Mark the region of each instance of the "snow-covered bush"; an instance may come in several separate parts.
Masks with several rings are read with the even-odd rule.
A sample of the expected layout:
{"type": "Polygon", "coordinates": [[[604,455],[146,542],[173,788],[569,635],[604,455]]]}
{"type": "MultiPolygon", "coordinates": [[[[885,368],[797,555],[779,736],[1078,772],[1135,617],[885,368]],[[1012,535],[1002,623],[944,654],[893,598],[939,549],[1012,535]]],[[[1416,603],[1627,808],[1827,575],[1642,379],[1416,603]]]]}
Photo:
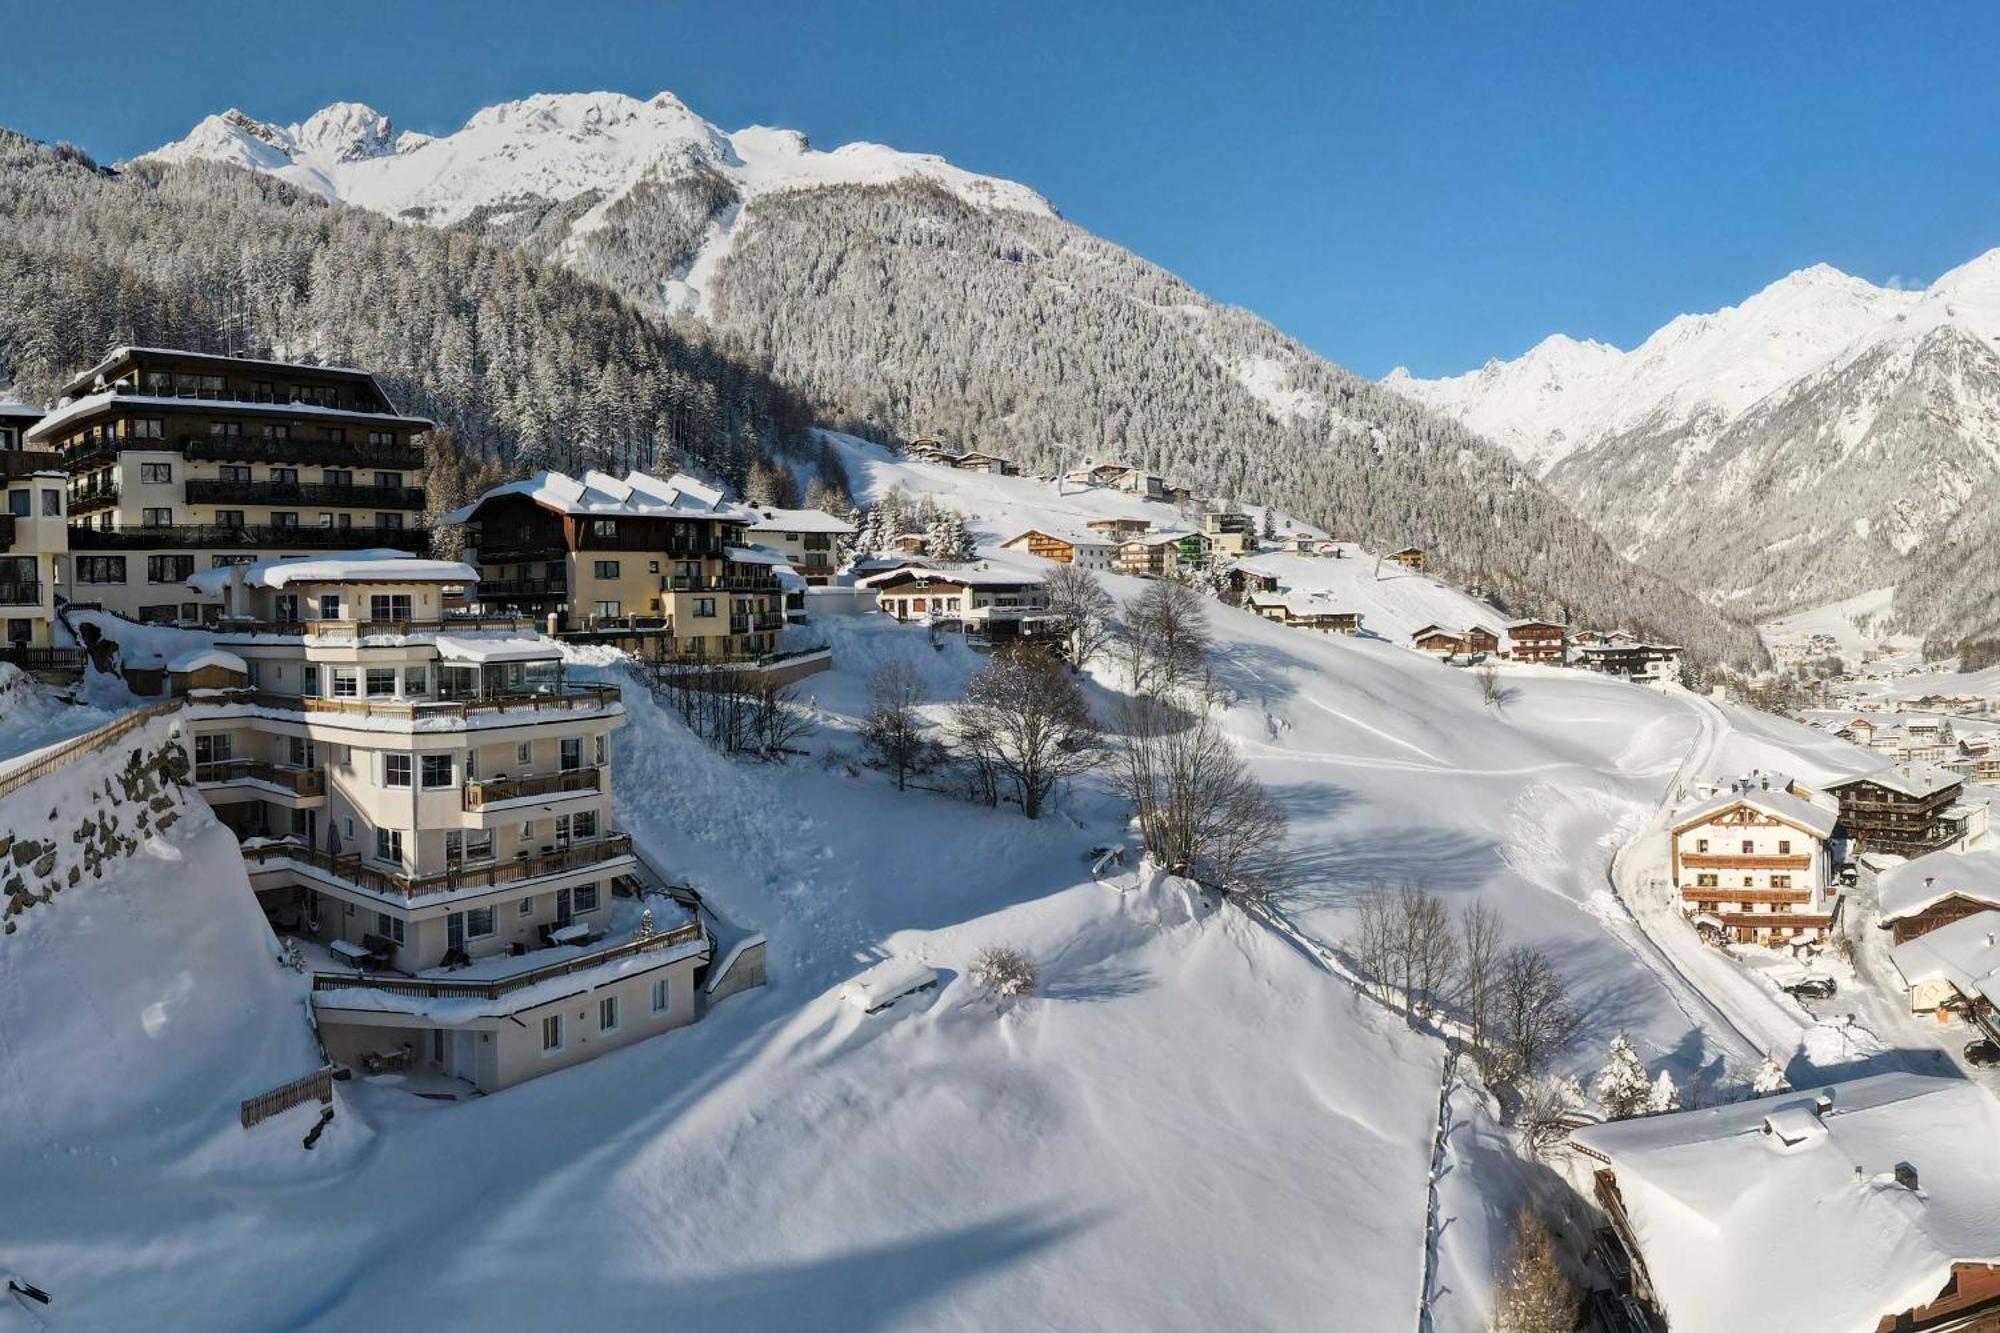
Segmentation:
{"type": "Polygon", "coordinates": [[[1644,1110],[1649,1114],[1659,1114],[1681,1110],[1681,1103],[1679,1093],[1669,1071],[1662,1069],[1647,1098],[1644,1110]]]}
{"type": "Polygon", "coordinates": [[[1622,1119],[1638,1114],[1645,1106],[1651,1092],[1648,1077],[1626,1034],[1621,1032],[1612,1040],[1607,1053],[1607,1062],[1597,1075],[1593,1091],[1607,1118],[1622,1119]]]}
{"type": "Polygon", "coordinates": [[[979,989],[998,999],[1008,999],[1032,994],[1038,983],[1037,969],[1031,960],[1018,951],[1000,946],[988,946],[976,956],[969,969],[969,977],[979,989]]]}

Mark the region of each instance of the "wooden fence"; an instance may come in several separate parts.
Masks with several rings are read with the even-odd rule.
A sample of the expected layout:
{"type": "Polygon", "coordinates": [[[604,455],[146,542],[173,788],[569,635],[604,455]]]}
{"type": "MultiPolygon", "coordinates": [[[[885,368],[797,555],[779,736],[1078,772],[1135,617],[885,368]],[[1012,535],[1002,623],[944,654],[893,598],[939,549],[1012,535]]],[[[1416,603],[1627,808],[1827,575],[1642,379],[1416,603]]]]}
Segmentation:
{"type": "Polygon", "coordinates": [[[84,755],[102,750],[151,720],[178,710],[183,705],[181,700],[173,699],[148,705],[52,748],[28,762],[7,771],[0,779],[0,798],[7,796],[56,771],[84,755]]]}
{"type": "Polygon", "coordinates": [[[249,1129],[266,1119],[309,1101],[317,1101],[324,1105],[332,1102],[333,1065],[329,1064],[305,1076],[242,1101],[240,1107],[240,1117],[243,1128],[249,1129]]]}

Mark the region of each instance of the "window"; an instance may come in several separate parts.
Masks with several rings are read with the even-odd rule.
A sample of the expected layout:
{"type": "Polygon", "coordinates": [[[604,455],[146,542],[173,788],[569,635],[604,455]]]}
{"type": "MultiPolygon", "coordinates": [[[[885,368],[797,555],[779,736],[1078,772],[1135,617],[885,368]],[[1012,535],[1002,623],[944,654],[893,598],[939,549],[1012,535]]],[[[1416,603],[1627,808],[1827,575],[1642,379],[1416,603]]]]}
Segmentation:
{"type": "Polygon", "coordinates": [[[219,467],[219,478],[224,481],[246,483],[252,481],[252,468],[247,465],[224,464],[219,467]]]}
{"type": "Polygon", "coordinates": [[[601,767],[606,764],[606,736],[599,734],[593,738],[594,742],[593,750],[594,756],[594,764],[601,767]]]}
{"type": "Polygon", "coordinates": [[[412,597],[408,594],[377,594],[370,597],[370,619],[378,621],[398,620],[405,621],[412,619],[412,597]]]}
{"type": "Polygon", "coordinates": [[[453,785],[453,758],[449,755],[424,755],[421,761],[421,779],[423,787],[427,789],[447,788],[453,785]]]}
{"type": "Polygon", "coordinates": [[[1744,855],[1754,854],[1755,848],[1755,844],[1753,840],[1746,839],[1741,841],[1741,850],[1744,855]]]}
{"type": "Polygon", "coordinates": [[[41,494],[42,501],[41,512],[42,517],[61,517],[63,513],[63,495],[61,491],[56,489],[42,489],[41,494]]]}
{"type": "Polygon", "coordinates": [[[596,811],[582,811],[571,816],[571,835],[578,840],[594,839],[598,834],[598,817],[596,811]]]}
{"type": "Polygon", "coordinates": [[[419,666],[404,668],[404,692],[407,697],[421,697],[427,694],[427,668],[419,666]]]}
{"type": "Polygon", "coordinates": [[[1719,877],[1714,873],[1697,874],[1696,881],[1697,887],[1719,887],[1719,877]]]}
{"type": "Polygon", "coordinates": [[[1780,840],[1778,843],[1778,853],[1782,855],[1791,853],[1791,842],[1788,840],[1780,840]]]}
{"type": "Polygon", "coordinates": [[[400,830],[377,828],[376,833],[376,860],[400,866],[402,862],[402,834],[400,830]]]}
{"type": "Polygon", "coordinates": [[[572,892],[572,909],[575,914],[583,914],[597,911],[600,901],[598,884],[594,882],[576,886],[572,892]]]}
{"type": "Polygon", "coordinates": [[[275,484],[297,484],[299,479],[297,467],[282,466],[273,466],[270,471],[270,481],[275,484]]]}
{"type": "Polygon", "coordinates": [[[168,484],[172,482],[171,464],[141,462],[140,467],[140,482],[147,484],[168,484]]]}
{"type": "Polygon", "coordinates": [[[404,754],[389,754],[383,756],[383,786],[391,788],[408,788],[411,783],[411,756],[404,754]]]}
{"type": "Polygon", "coordinates": [[[560,770],[566,772],[577,770],[582,765],[581,738],[562,738],[560,745],[560,770]]]}
{"type": "Polygon", "coordinates": [[[374,485],[383,488],[402,488],[404,484],[403,476],[400,472],[378,471],[374,475],[374,485]]]}
{"type": "Polygon", "coordinates": [[[1709,849],[1709,843],[1707,839],[1697,839],[1695,848],[1697,853],[1706,853],[1709,849]]]}
{"type": "Polygon", "coordinates": [[[319,695],[320,683],[319,665],[308,663],[301,666],[301,691],[303,695],[315,697],[319,695]]]}
{"type": "Polygon", "coordinates": [[[382,529],[400,530],[403,526],[403,514],[399,512],[377,512],[375,516],[375,526],[382,529]]]}
{"type": "Polygon", "coordinates": [[[261,426],[260,433],[262,439],[270,441],[285,441],[289,439],[289,425],[280,423],[266,423],[261,426]]]}
{"type": "Polygon", "coordinates": [[[524,765],[532,764],[532,743],[523,741],[517,745],[517,763],[524,765]]]}
{"type": "Polygon", "coordinates": [[[496,929],[495,914],[492,906],[469,908],[465,914],[467,938],[476,938],[493,935],[496,929]]]}
{"type": "Polygon", "coordinates": [[[517,916],[532,916],[534,901],[533,897],[524,897],[517,903],[517,916]]]}
{"type": "Polygon", "coordinates": [[[155,584],[182,583],[193,574],[193,554],[180,555],[156,555],[148,557],[148,582],[155,584]]]}
{"type": "Polygon", "coordinates": [[[322,476],[323,484],[330,486],[353,486],[353,474],[351,470],[327,468],[322,470],[322,476]]]}
{"type": "Polygon", "coordinates": [[[385,912],[378,912],[376,934],[393,940],[396,944],[401,945],[405,942],[405,924],[402,919],[385,912]]]}
{"type": "Polygon", "coordinates": [[[396,693],[396,670],[392,667],[371,667],[366,669],[366,685],[367,695],[372,698],[391,697],[396,693]]]}
{"type": "Polygon", "coordinates": [[[1774,889],[1790,889],[1792,886],[1790,873],[1777,873],[1770,876],[1770,886],[1774,889]]]}
{"type": "Polygon", "coordinates": [[[594,562],[593,570],[594,576],[600,579],[615,579],[620,577],[620,562],[615,560],[599,560],[594,562]]]}
{"type": "Polygon", "coordinates": [[[142,527],[168,527],[173,525],[173,511],[171,507],[143,507],[142,512],[142,527]]]}
{"type": "Polygon", "coordinates": [[[323,442],[339,444],[345,442],[345,428],[333,427],[322,427],[320,431],[320,437],[323,442]]]}
{"type": "Polygon", "coordinates": [[[289,528],[296,529],[299,525],[299,515],[294,511],[273,511],[270,515],[270,527],[282,529],[289,528]]]}
{"type": "Polygon", "coordinates": [[[599,1010],[599,1021],[600,1031],[612,1031],[618,1026],[618,998],[614,996],[606,996],[600,999],[599,1010]]]}
{"type": "Polygon", "coordinates": [[[358,696],[358,671],[353,668],[343,668],[335,667],[332,676],[332,693],[334,698],[353,698],[358,696]]]}
{"type": "Polygon", "coordinates": [[[24,518],[31,516],[31,491],[27,489],[18,489],[7,492],[7,512],[11,517],[24,518]]]}
{"type": "Polygon", "coordinates": [[[145,439],[165,439],[164,423],[162,419],[143,418],[130,420],[128,434],[130,438],[145,439]]]}
{"type": "Polygon", "coordinates": [[[552,1014],[545,1017],[542,1022],[542,1049],[544,1053],[559,1051],[562,1046],[562,1020],[560,1014],[552,1014]]]}
{"type": "Polygon", "coordinates": [[[651,997],[652,1009],[654,1013],[664,1013],[668,1011],[670,1006],[670,994],[669,979],[662,978],[653,982],[651,988],[651,997]]]}
{"type": "Polygon", "coordinates": [[[308,768],[314,766],[316,759],[315,745],[312,741],[299,737],[289,737],[288,742],[288,760],[291,766],[297,768],[308,768]]]}
{"type": "Polygon", "coordinates": [[[661,565],[659,560],[651,560],[649,563],[649,573],[656,575],[661,572],[661,565]]]}
{"type": "Polygon", "coordinates": [[[337,594],[322,594],[319,599],[319,609],[318,618],[324,620],[338,620],[341,616],[340,601],[337,594]]]}
{"type": "Polygon", "coordinates": [[[692,615],[697,618],[703,618],[714,617],[716,613],[716,599],[712,597],[698,597],[693,600],[692,615]]]}
{"type": "Polygon", "coordinates": [[[592,521],[592,535],[600,537],[617,537],[617,521],[613,519],[598,519],[592,521]]]}
{"type": "Polygon", "coordinates": [[[366,441],[371,445],[392,445],[396,442],[392,432],[382,431],[369,431],[366,441]]]}
{"type": "Polygon", "coordinates": [[[601,619],[610,619],[619,617],[622,613],[622,603],[617,600],[597,600],[593,605],[595,615],[601,619]]]}
{"type": "Polygon", "coordinates": [[[124,584],[126,580],[126,558],[122,556],[79,556],[74,557],[78,583],[93,585],[124,584]]]}

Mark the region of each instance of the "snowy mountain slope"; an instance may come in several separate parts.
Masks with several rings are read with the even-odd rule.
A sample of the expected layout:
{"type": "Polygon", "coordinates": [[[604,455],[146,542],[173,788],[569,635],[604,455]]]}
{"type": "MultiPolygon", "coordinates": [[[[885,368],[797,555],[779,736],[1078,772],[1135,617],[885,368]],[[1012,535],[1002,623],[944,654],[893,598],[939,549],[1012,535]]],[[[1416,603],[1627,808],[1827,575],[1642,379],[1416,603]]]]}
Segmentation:
{"type": "MultiPolygon", "coordinates": [[[[1921,552],[1952,541],[1980,562],[1986,497],[2000,477],[2000,250],[1948,272],[1923,292],[1879,288],[1821,265],[1790,275],[1735,308],[1673,320],[1631,352],[1554,337],[1517,359],[1444,380],[1418,380],[1398,371],[1385,385],[1463,421],[1525,459],[1620,549],[1719,604],[1762,616],[1878,588],[1921,563],[1921,552]]],[[[1950,636],[1974,625],[1962,606],[1945,597],[1898,605],[1908,627],[1950,636]]]]}
{"type": "MultiPolygon", "coordinates": [[[[1754,663],[1762,654],[1753,632],[1617,556],[1544,487],[1477,436],[1315,356],[1249,312],[1215,304],[1172,275],[1058,217],[1033,190],[966,173],[940,161],[859,145],[820,155],[783,130],[721,132],[666,94],[645,103],[608,94],[535,97],[479,113],[460,131],[409,151],[310,164],[334,197],[393,215],[483,232],[612,288],[640,310],[699,317],[724,345],[802,393],[819,419],[897,438],[932,432],[1048,472],[1097,456],[1147,466],[1204,492],[1280,506],[1376,546],[1421,543],[1443,564],[1512,601],[1561,602],[1604,622],[1646,622],[1710,659],[1754,663]]],[[[267,164],[264,140],[228,125],[162,150],[165,158],[214,157],[283,174],[298,163],[267,164]]]]}

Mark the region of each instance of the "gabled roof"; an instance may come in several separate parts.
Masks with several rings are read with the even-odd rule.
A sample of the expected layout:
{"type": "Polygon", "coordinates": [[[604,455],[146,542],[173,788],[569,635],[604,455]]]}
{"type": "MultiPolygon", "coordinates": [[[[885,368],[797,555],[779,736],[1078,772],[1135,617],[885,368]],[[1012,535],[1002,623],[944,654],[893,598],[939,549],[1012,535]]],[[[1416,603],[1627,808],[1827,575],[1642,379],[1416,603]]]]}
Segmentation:
{"type": "Polygon", "coordinates": [[[4,399],[0,399],[0,421],[9,421],[18,424],[32,422],[44,416],[44,409],[36,405],[4,399]]]}
{"type": "Polygon", "coordinates": [[[1915,857],[1880,873],[1876,879],[1879,918],[1886,923],[1917,914],[1954,895],[2000,906],[2000,846],[1968,851],[1942,850],[1915,857]]]}
{"type": "Polygon", "coordinates": [[[1677,833],[1710,821],[1726,811],[1741,806],[1756,810],[1823,839],[1831,836],[1837,822],[1837,813],[1782,789],[1772,790],[1755,787],[1746,790],[1726,791],[1677,813],[1671,828],[1677,833]]]}
{"type": "Polygon", "coordinates": [[[1923,798],[1962,784],[1960,776],[1939,766],[1919,761],[1911,761],[1890,765],[1829,783],[1826,789],[1834,791],[1861,783],[1871,783],[1910,797],[1923,798]]]}
{"type": "Polygon", "coordinates": [[[2000,1259],[2000,1102],[1975,1082],[1892,1072],[1834,1085],[1827,1113],[1816,1111],[1817,1088],[1671,1114],[1622,1120],[1576,1130],[1571,1142],[1610,1164],[1649,1276],[1673,1327],[1690,1329],[1873,1329],[1879,1319],[1936,1299],[1956,1262],[2000,1259]],[[1894,1181],[1899,1163],[1917,1169],[1921,1191],[1914,1193],[1894,1181]]]}
{"type": "Polygon", "coordinates": [[[1001,543],[1002,547],[1010,547],[1036,534],[1062,541],[1072,545],[1096,548],[1111,548],[1114,544],[1101,534],[1085,530],[1078,530],[1052,524],[1042,524],[1025,530],[1001,543]]]}
{"type": "Polygon", "coordinates": [[[472,503],[448,513],[439,521],[451,525],[469,521],[483,503],[504,495],[521,495],[554,512],[577,516],[653,518],[702,517],[749,525],[763,521],[755,510],[728,502],[722,491],[679,473],[665,479],[635,470],[622,479],[591,469],[581,480],[550,470],[488,490],[472,503]]]}
{"type": "Polygon", "coordinates": [[[1562,622],[1537,618],[1523,618],[1506,622],[1504,628],[1509,631],[1532,627],[1545,627],[1566,630],[1567,626],[1562,622]]]}
{"type": "Polygon", "coordinates": [[[1891,948],[1891,959],[1908,987],[1936,979],[1949,982],[1966,998],[2000,999],[2000,910],[1986,910],[1971,914],[1891,948]]]}
{"type": "Polygon", "coordinates": [[[901,580],[922,585],[937,584],[951,584],[972,587],[1017,587],[1040,586],[1045,580],[1041,574],[1032,571],[981,566],[970,566],[962,568],[938,569],[900,568],[866,576],[858,580],[859,585],[878,589],[893,586],[901,580]]]}

